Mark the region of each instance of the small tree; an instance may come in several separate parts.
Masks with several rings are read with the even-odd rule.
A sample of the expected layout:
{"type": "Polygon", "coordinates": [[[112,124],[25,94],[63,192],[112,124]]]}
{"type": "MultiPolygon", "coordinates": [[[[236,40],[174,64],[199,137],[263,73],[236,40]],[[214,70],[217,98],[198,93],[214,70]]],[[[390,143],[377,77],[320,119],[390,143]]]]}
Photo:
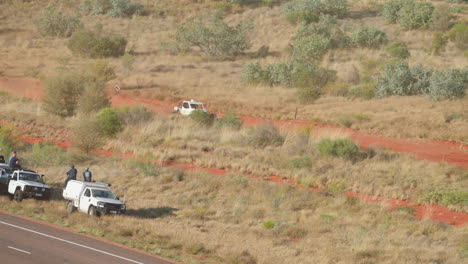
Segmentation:
{"type": "Polygon", "coordinates": [[[125,52],[127,41],[122,37],[117,35],[105,36],[101,36],[96,33],[88,31],[78,31],[73,34],[71,38],[68,42],[67,46],[74,55],[93,58],[114,57],[122,56],[125,52]]]}
{"type": "Polygon", "coordinates": [[[190,115],[190,118],[199,124],[206,127],[210,127],[213,125],[216,118],[216,117],[214,114],[205,112],[199,109],[195,109],[190,115]]]}
{"type": "Polygon", "coordinates": [[[449,69],[442,71],[438,71],[432,74],[430,80],[430,84],[427,91],[427,95],[431,98],[435,100],[440,100],[449,99],[451,100],[459,98],[464,97],[466,89],[468,89],[468,82],[467,72],[462,70],[454,69],[449,69]]]}
{"type": "Polygon", "coordinates": [[[399,17],[399,12],[402,7],[407,0],[392,0],[384,3],[382,10],[382,15],[387,22],[392,23],[396,23],[399,17]]]}
{"type": "Polygon", "coordinates": [[[393,42],[391,43],[385,47],[386,52],[392,57],[398,59],[406,59],[410,57],[410,53],[405,42],[393,42]]]}
{"type": "Polygon", "coordinates": [[[188,51],[192,49],[192,47],[198,47],[203,54],[213,57],[227,57],[236,55],[251,47],[251,44],[248,35],[251,28],[251,24],[239,24],[234,27],[228,26],[223,20],[221,13],[217,13],[210,16],[206,19],[200,17],[196,19],[192,18],[188,20],[183,24],[178,26],[175,38],[176,38],[179,51],[188,51]]]}
{"type": "Polygon", "coordinates": [[[84,90],[85,82],[81,76],[70,72],[66,72],[47,81],[45,86],[43,104],[44,110],[48,112],[62,117],[67,117],[75,115],[75,111],[79,98],[84,90]]]}
{"type": "Polygon", "coordinates": [[[72,125],[71,134],[71,146],[88,153],[101,147],[102,147],[105,141],[100,132],[99,131],[99,123],[94,115],[84,115],[73,121],[72,125]]]}
{"type": "Polygon", "coordinates": [[[351,37],[352,40],[355,46],[360,47],[375,48],[379,48],[383,43],[384,45],[387,41],[387,37],[385,33],[373,27],[364,26],[353,31],[351,37]]]}
{"type": "Polygon", "coordinates": [[[80,97],[78,101],[77,107],[77,111],[80,113],[87,114],[98,111],[109,106],[110,105],[108,97],[105,90],[105,86],[100,82],[93,83],[89,83],[84,90],[80,97]]]}
{"type": "Polygon", "coordinates": [[[422,28],[428,29],[431,24],[433,11],[434,11],[434,7],[431,3],[423,2],[416,2],[412,1],[406,1],[402,8],[400,10],[398,16],[398,22],[403,30],[408,30],[422,28]]]}

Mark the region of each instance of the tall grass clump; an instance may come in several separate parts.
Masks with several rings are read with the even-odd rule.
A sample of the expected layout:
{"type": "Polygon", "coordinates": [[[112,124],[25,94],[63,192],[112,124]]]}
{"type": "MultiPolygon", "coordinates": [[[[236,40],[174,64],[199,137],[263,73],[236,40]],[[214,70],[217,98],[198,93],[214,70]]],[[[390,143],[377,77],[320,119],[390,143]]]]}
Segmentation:
{"type": "Polygon", "coordinates": [[[82,26],[82,25],[78,16],[68,16],[64,14],[58,10],[50,7],[46,7],[44,11],[42,16],[34,21],[37,31],[43,36],[62,37],[67,37],[71,36],[74,31],[82,26]]]}
{"type": "Polygon", "coordinates": [[[93,58],[117,57],[124,55],[127,42],[124,37],[117,35],[102,35],[94,32],[81,30],[74,33],[68,42],[67,46],[74,55],[79,56],[93,58]]]}
{"type": "Polygon", "coordinates": [[[197,18],[193,18],[189,19],[184,23],[178,26],[175,36],[176,43],[178,51],[185,52],[190,51],[195,47],[199,49],[206,56],[223,58],[226,57],[231,57],[239,54],[251,47],[251,43],[248,35],[250,32],[252,27],[251,23],[239,24],[235,26],[230,26],[224,22],[221,13],[217,13],[213,15],[210,15],[206,18],[201,16],[197,18]]]}
{"type": "Polygon", "coordinates": [[[130,17],[134,15],[144,15],[144,9],[143,5],[136,3],[131,2],[133,1],[127,0],[85,0],[83,4],[81,5],[81,9],[86,12],[90,13],[94,15],[106,14],[111,17],[130,17]]]}
{"type": "Polygon", "coordinates": [[[423,200],[438,203],[440,203],[447,206],[448,205],[457,205],[468,206],[468,191],[452,190],[435,190],[427,193],[423,196],[423,200]]]}
{"type": "Polygon", "coordinates": [[[205,127],[212,127],[216,119],[216,115],[215,114],[206,112],[199,109],[195,109],[189,116],[192,120],[201,125],[205,127]]]}
{"type": "Polygon", "coordinates": [[[387,37],[385,33],[373,27],[364,26],[353,31],[351,35],[351,38],[354,45],[358,47],[377,48],[384,44],[388,41],[387,37]]]}
{"type": "Polygon", "coordinates": [[[341,139],[333,140],[329,139],[325,139],[320,141],[317,147],[319,151],[322,155],[339,157],[355,161],[355,160],[359,159],[362,155],[357,145],[353,143],[350,139],[341,139]]]}
{"type": "Polygon", "coordinates": [[[307,23],[318,22],[320,15],[325,14],[336,16],[340,18],[343,18],[347,16],[348,12],[347,0],[294,0],[283,5],[283,11],[290,22],[295,23],[303,22],[307,23]]]}
{"type": "Polygon", "coordinates": [[[34,144],[31,151],[24,154],[25,165],[30,166],[58,166],[66,163],[69,159],[65,150],[52,144],[53,143],[44,143],[34,144]]]}
{"type": "Polygon", "coordinates": [[[278,146],[282,145],[284,141],[284,137],[281,135],[276,127],[270,123],[265,123],[254,128],[249,131],[244,140],[246,145],[257,148],[264,148],[268,146],[278,146]]]}
{"type": "Polygon", "coordinates": [[[216,120],[216,127],[221,128],[226,128],[238,130],[242,127],[243,123],[243,122],[235,112],[231,111],[227,111],[223,116],[222,118],[216,120]]]}
{"type": "Polygon", "coordinates": [[[116,111],[119,119],[123,125],[127,126],[132,125],[132,126],[148,122],[152,120],[153,120],[153,112],[152,112],[147,108],[143,106],[137,106],[133,107],[122,107],[116,108],[116,111]]]}

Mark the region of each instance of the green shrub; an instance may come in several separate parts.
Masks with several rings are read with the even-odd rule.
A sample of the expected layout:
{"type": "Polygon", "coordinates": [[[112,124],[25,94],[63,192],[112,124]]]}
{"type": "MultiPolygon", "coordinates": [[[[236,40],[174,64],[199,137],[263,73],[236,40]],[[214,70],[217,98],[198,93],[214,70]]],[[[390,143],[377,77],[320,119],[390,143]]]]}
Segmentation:
{"type": "Polygon", "coordinates": [[[7,155],[11,153],[12,151],[16,150],[19,145],[20,141],[18,135],[16,135],[15,130],[9,127],[5,126],[1,125],[3,126],[0,126],[0,154],[7,155]]]}
{"type": "Polygon", "coordinates": [[[123,125],[128,126],[132,126],[151,121],[153,118],[153,112],[152,112],[147,108],[143,106],[136,106],[134,107],[120,107],[116,109],[119,119],[123,125]]]}
{"type": "Polygon", "coordinates": [[[210,127],[214,124],[216,117],[216,115],[211,113],[206,112],[199,109],[196,109],[188,116],[197,123],[201,125],[206,127],[210,127]]]}
{"type": "Polygon", "coordinates": [[[353,143],[350,139],[339,139],[335,140],[325,139],[318,143],[318,148],[319,152],[323,155],[331,156],[335,156],[355,161],[355,160],[359,159],[362,155],[357,145],[353,143]]]}
{"type": "Polygon", "coordinates": [[[445,115],[445,122],[448,123],[449,123],[454,120],[459,119],[463,119],[463,114],[455,112],[453,113],[452,113],[445,115]]]}
{"type": "Polygon", "coordinates": [[[322,1],[318,0],[294,0],[283,5],[283,10],[288,20],[294,23],[302,22],[309,23],[318,21],[321,14],[327,14],[335,16],[342,18],[348,14],[347,0],[326,0],[322,1]]]}
{"type": "Polygon", "coordinates": [[[24,157],[25,165],[34,167],[39,166],[44,167],[53,166],[57,166],[62,165],[68,161],[69,161],[66,151],[62,148],[56,146],[51,143],[41,143],[37,144],[33,144],[31,152],[25,153],[24,157]]]}
{"type": "Polygon", "coordinates": [[[103,146],[104,142],[105,142],[101,134],[100,130],[100,126],[99,122],[94,115],[83,115],[77,119],[72,121],[70,141],[71,139],[71,146],[85,152],[86,154],[103,146]]]}
{"type": "Polygon", "coordinates": [[[308,156],[301,156],[299,157],[291,158],[288,162],[289,167],[298,169],[303,168],[310,168],[312,165],[312,161],[310,157],[308,156]]]}
{"type": "Polygon", "coordinates": [[[318,23],[311,23],[307,24],[303,22],[298,29],[296,34],[293,38],[293,41],[295,41],[305,37],[311,36],[315,36],[320,35],[324,38],[329,40],[329,48],[346,48],[350,46],[351,42],[350,38],[346,35],[342,27],[339,26],[336,18],[328,15],[320,15],[318,23]]]}
{"type": "Polygon", "coordinates": [[[143,6],[137,3],[133,3],[128,0],[85,0],[81,7],[82,11],[88,12],[94,15],[107,14],[112,17],[130,17],[135,14],[138,15],[142,15],[144,12],[143,6]]]}
{"type": "Polygon", "coordinates": [[[65,37],[69,37],[74,31],[82,26],[82,25],[78,16],[67,16],[63,14],[58,10],[49,7],[44,10],[44,13],[42,17],[35,20],[34,21],[37,30],[42,36],[65,37]]]}
{"type": "Polygon", "coordinates": [[[253,128],[250,132],[245,139],[245,143],[250,146],[258,148],[263,148],[267,146],[278,146],[283,144],[284,140],[283,136],[281,135],[276,127],[270,123],[266,123],[253,128]]]}
{"type": "Polygon", "coordinates": [[[73,34],[71,38],[68,42],[67,46],[74,55],[85,57],[95,58],[112,57],[116,57],[120,56],[124,54],[127,42],[123,37],[117,35],[109,36],[101,36],[96,33],[87,31],[78,31],[73,34]]]}
{"type": "Polygon", "coordinates": [[[447,30],[451,25],[451,18],[452,16],[448,6],[446,5],[438,5],[434,10],[431,21],[430,28],[435,31],[439,31],[443,32],[447,30]]]}
{"type": "Polygon", "coordinates": [[[353,44],[358,47],[377,48],[379,48],[383,43],[384,45],[387,41],[387,37],[385,33],[377,29],[372,27],[365,26],[360,28],[353,31],[351,37],[353,44]]]}
{"type": "Polygon", "coordinates": [[[243,69],[241,79],[244,84],[254,84],[269,83],[269,76],[268,71],[263,69],[262,66],[259,61],[255,61],[257,62],[252,62],[245,65],[243,69]]]}
{"type": "Polygon", "coordinates": [[[435,33],[433,37],[431,46],[430,51],[431,54],[436,55],[440,55],[442,51],[443,52],[448,41],[446,36],[442,33],[435,33]]]}
{"type": "Polygon", "coordinates": [[[454,25],[447,34],[447,35],[450,40],[450,41],[454,42],[457,48],[463,51],[467,50],[468,48],[468,24],[460,23],[455,25],[454,25]]]}
{"type": "Polygon", "coordinates": [[[233,27],[230,26],[224,22],[221,14],[219,13],[210,16],[206,19],[200,17],[196,19],[193,18],[188,20],[183,24],[178,26],[175,37],[177,44],[178,51],[190,51],[194,47],[199,48],[202,53],[208,56],[215,57],[226,57],[238,55],[245,50],[250,48],[251,44],[248,35],[251,28],[251,24],[239,24],[233,27]]]}
{"type": "Polygon", "coordinates": [[[43,107],[46,112],[62,117],[74,116],[78,101],[85,88],[85,82],[81,75],[70,72],[66,72],[46,81],[44,90],[43,107]]]}
{"type": "Polygon", "coordinates": [[[404,61],[391,64],[387,64],[383,74],[377,78],[375,87],[377,91],[377,96],[406,95],[416,95],[424,93],[427,89],[429,85],[429,78],[431,74],[431,71],[425,70],[422,66],[418,65],[414,67],[409,67],[404,61]]]}
{"type": "Polygon", "coordinates": [[[399,13],[401,9],[407,0],[392,0],[384,3],[382,10],[382,15],[387,22],[391,23],[395,23],[397,22],[399,17],[399,13]]]}
{"type": "Polygon", "coordinates": [[[387,45],[385,49],[388,54],[392,57],[398,59],[406,59],[410,57],[410,53],[405,42],[393,42],[388,45],[387,45]]]}
{"type": "Polygon", "coordinates": [[[217,120],[216,121],[216,127],[221,128],[226,128],[235,129],[237,130],[241,128],[243,123],[243,122],[235,112],[231,111],[226,111],[228,112],[224,113],[223,117],[217,120]]]}
{"type": "Polygon", "coordinates": [[[303,61],[313,61],[315,60],[320,61],[325,54],[328,50],[330,46],[330,39],[323,35],[310,35],[295,40],[293,44],[292,54],[293,58],[299,59],[303,61]]]}
{"type": "Polygon", "coordinates": [[[298,92],[298,96],[300,103],[304,104],[308,104],[312,103],[320,97],[322,93],[321,89],[317,87],[313,86],[308,86],[304,87],[300,87],[299,91],[298,92]]]}
{"type": "Polygon", "coordinates": [[[272,220],[267,220],[263,222],[263,228],[266,229],[271,229],[275,228],[276,224],[276,222],[272,220]]]}
{"type": "Polygon", "coordinates": [[[468,206],[468,191],[448,190],[436,190],[427,193],[424,195],[423,200],[428,201],[430,201],[443,204],[444,205],[457,205],[468,206]]]}
{"type": "Polygon", "coordinates": [[[97,120],[100,134],[105,137],[112,137],[114,136],[122,130],[122,125],[120,120],[118,117],[117,111],[113,108],[105,108],[101,110],[100,110],[98,114],[97,115],[97,120]]]}
{"type": "Polygon", "coordinates": [[[462,70],[454,69],[448,69],[441,71],[437,71],[433,73],[430,79],[430,84],[426,93],[431,99],[438,100],[450,99],[451,100],[459,98],[464,97],[466,89],[468,89],[467,76],[467,72],[462,70]]]}
{"type": "Polygon", "coordinates": [[[427,29],[431,25],[433,10],[434,12],[434,7],[431,3],[425,2],[416,2],[412,1],[405,1],[405,3],[399,12],[398,22],[403,30],[407,30],[423,28],[427,29]]]}

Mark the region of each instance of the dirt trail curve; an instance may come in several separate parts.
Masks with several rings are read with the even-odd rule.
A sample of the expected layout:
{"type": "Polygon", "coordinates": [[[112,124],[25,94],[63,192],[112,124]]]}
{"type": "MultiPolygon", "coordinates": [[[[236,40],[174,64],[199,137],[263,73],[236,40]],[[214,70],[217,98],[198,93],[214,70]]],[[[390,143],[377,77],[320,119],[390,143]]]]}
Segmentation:
{"type": "MultiPolygon", "coordinates": [[[[463,168],[468,168],[468,144],[434,139],[429,140],[405,139],[384,137],[367,135],[362,131],[355,130],[336,126],[314,124],[314,129],[328,133],[334,131],[347,133],[351,139],[362,148],[374,147],[382,147],[396,152],[413,154],[416,159],[451,163],[463,168]]],[[[0,77],[0,91],[4,91],[19,97],[24,97],[39,101],[42,97],[42,86],[39,80],[28,78],[19,79],[14,78],[0,77]]],[[[113,106],[130,106],[143,105],[155,112],[163,112],[170,113],[173,109],[174,103],[163,101],[137,98],[121,95],[110,94],[111,100],[113,106]]],[[[262,118],[242,115],[241,118],[246,126],[250,126],[265,122],[272,122],[276,127],[289,128],[297,128],[313,124],[311,122],[300,120],[273,120],[262,118]]]]}

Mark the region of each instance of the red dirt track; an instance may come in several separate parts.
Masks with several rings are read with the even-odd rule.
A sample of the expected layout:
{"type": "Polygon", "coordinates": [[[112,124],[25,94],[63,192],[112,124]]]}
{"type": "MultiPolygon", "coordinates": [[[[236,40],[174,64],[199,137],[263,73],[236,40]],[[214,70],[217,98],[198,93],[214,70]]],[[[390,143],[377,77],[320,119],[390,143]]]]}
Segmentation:
{"type": "MultiPolygon", "coordinates": [[[[350,138],[362,148],[375,147],[383,147],[397,152],[413,154],[418,159],[433,161],[439,161],[451,163],[463,168],[468,168],[468,145],[462,143],[437,140],[428,141],[382,137],[366,135],[359,131],[340,127],[325,125],[314,125],[314,129],[326,131],[333,130],[339,130],[350,134],[350,138]]],[[[468,222],[468,214],[450,211],[444,207],[436,206],[421,206],[411,202],[351,192],[345,194],[350,197],[356,197],[368,203],[385,205],[390,209],[407,206],[415,209],[414,215],[421,219],[430,219],[457,226],[466,226],[468,222]]],[[[16,79],[0,77],[0,91],[8,92],[16,96],[38,100],[42,99],[42,87],[38,81],[31,79],[16,79]]],[[[174,103],[155,100],[135,98],[119,95],[110,95],[113,106],[128,106],[143,105],[156,112],[162,112],[171,113],[174,103]]],[[[313,123],[300,120],[272,120],[248,116],[240,116],[246,126],[252,126],[262,122],[272,122],[275,126],[288,129],[299,128],[313,123]]],[[[187,171],[206,171],[216,175],[223,175],[228,172],[222,169],[204,168],[198,167],[192,164],[171,163],[164,166],[177,168],[187,171]]],[[[110,156],[116,154],[121,158],[133,158],[132,153],[113,153],[112,151],[100,150],[96,153],[105,156],[110,156]]],[[[266,180],[277,183],[286,184],[306,188],[292,181],[286,181],[276,176],[270,176],[266,180]]],[[[28,137],[23,137],[24,141],[31,143],[43,142],[43,139],[28,137]]],[[[66,149],[69,145],[65,142],[54,141],[53,143],[66,149]]],[[[316,188],[307,188],[312,191],[321,192],[316,188]]],[[[250,175],[244,175],[253,178],[257,178],[250,175]]]]}

